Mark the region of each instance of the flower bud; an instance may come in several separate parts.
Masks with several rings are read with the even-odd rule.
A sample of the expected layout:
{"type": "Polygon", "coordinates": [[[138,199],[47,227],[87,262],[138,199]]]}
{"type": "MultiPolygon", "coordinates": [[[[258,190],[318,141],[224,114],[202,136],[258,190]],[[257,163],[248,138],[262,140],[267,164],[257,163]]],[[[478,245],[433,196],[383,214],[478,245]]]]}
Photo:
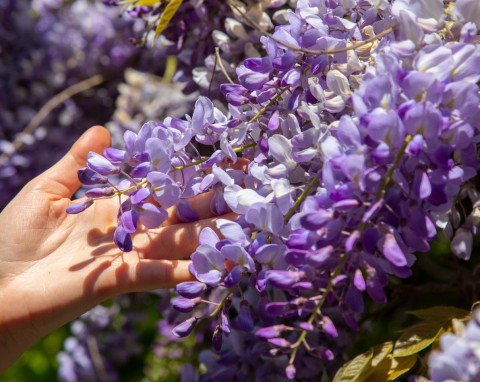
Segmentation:
{"type": "Polygon", "coordinates": [[[82,212],[92,205],[94,201],[92,199],[88,199],[82,202],[76,203],[75,203],[67,207],[66,212],[70,214],[76,214],[82,212]]]}
{"type": "Polygon", "coordinates": [[[260,329],[256,331],[255,335],[259,338],[263,340],[267,340],[268,339],[277,337],[283,333],[288,327],[285,325],[281,324],[279,325],[274,325],[269,327],[265,327],[260,329]]]}
{"type": "Polygon", "coordinates": [[[110,196],[114,195],[116,191],[115,188],[111,187],[99,187],[97,188],[93,188],[86,191],[85,195],[90,198],[97,198],[110,196]]]}
{"type": "Polygon", "coordinates": [[[77,173],[78,177],[78,178],[82,184],[87,185],[91,185],[104,184],[108,183],[108,178],[99,174],[91,169],[90,169],[86,167],[79,169],[77,173]]]}
{"type": "Polygon", "coordinates": [[[186,313],[191,312],[197,305],[201,303],[202,299],[199,297],[192,299],[182,297],[178,297],[178,298],[173,299],[172,304],[175,309],[181,312],[186,313]]]}
{"type": "Polygon", "coordinates": [[[182,296],[182,297],[189,298],[193,298],[198,297],[205,291],[207,287],[206,284],[200,282],[194,281],[188,281],[190,282],[185,282],[181,283],[176,286],[176,292],[182,296]]]}
{"type": "Polygon", "coordinates": [[[177,337],[185,337],[189,335],[190,334],[197,323],[198,322],[198,318],[196,317],[192,317],[176,326],[172,331],[173,334],[177,337]]]}
{"type": "Polygon", "coordinates": [[[276,347],[287,348],[291,347],[291,343],[283,338],[270,338],[272,339],[268,339],[268,342],[276,347]]]}
{"type": "Polygon", "coordinates": [[[106,176],[114,174],[119,173],[120,169],[115,165],[111,163],[108,159],[94,152],[89,152],[87,160],[87,166],[94,171],[101,175],[106,176]]]}

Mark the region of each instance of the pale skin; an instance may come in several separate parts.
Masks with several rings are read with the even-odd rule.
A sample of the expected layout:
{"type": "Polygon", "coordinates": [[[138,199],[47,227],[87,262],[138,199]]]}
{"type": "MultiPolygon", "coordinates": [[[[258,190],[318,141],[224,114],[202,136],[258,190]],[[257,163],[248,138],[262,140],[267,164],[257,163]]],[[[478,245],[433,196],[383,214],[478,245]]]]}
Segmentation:
{"type": "Polygon", "coordinates": [[[65,211],[73,195],[80,186],[76,173],[79,168],[85,166],[88,151],[100,153],[110,145],[110,136],[105,128],[97,126],[88,130],[57,164],[27,184],[0,215],[0,372],[6,369],[29,347],[39,339],[53,330],[67,323],[106,299],[123,293],[173,287],[181,282],[193,280],[188,270],[189,256],[195,249],[201,229],[206,226],[215,227],[215,219],[211,214],[209,206],[211,195],[205,194],[196,197],[189,204],[199,214],[200,220],[193,223],[181,223],[176,217],[174,209],[169,209],[169,218],[160,228],[147,231],[143,230],[133,236],[134,251],[123,254],[113,243],[113,230],[117,224],[118,198],[96,201],[92,207],[77,215],[69,215],[65,211]]]}

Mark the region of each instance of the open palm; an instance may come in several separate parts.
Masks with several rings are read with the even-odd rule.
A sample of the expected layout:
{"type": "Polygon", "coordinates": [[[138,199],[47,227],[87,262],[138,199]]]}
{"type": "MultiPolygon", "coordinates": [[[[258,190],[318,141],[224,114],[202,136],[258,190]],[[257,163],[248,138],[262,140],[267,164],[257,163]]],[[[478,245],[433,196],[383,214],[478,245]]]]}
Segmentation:
{"type": "Polygon", "coordinates": [[[158,229],[138,232],[133,238],[134,251],[123,254],[113,243],[113,232],[117,222],[118,199],[100,200],[89,209],[78,215],[66,214],[65,209],[71,202],[71,197],[80,185],[76,175],[77,170],[84,165],[89,151],[102,152],[110,143],[110,136],[104,128],[96,126],[85,133],[60,162],[28,184],[6,208],[0,215],[0,301],[3,311],[0,315],[0,371],[7,366],[29,346],[45,334],[73,319],[105,299],[121,293],[169,287],[192,278],[188,270],[189,261],[185,260],[195,249],[199,233],[203,227],[215,225],[209,206],[211,195],[201,195],[191,201],[191,206],[201,218],[196,223],[181,223],[176,217],[174,208],[170,209],[167,221],[158,229]]]}

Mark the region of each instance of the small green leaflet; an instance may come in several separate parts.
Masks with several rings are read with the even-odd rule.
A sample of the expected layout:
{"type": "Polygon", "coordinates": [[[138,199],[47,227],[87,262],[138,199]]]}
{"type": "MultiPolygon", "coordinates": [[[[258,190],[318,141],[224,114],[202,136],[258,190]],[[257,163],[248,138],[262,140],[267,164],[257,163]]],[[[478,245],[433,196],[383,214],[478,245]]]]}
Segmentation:
{"type": "Polygon", "coordinates": [[[361,354],[342,366],[335,376],[333,382],[352,382],[357,381],[360,376],[371,368],[370,366],[373,355],[373,349],[371,349],[365,353],[361,354]]]}
{"type": "Polygon", "coordinates": [[[444,322],[440,321],[436,321],[434,322],[423,322],[410,327],[403,332],[399,339],[395,342],[394,357],[406,357],[418,353],[430,345],[444,332],[444,327],[443,329],[444,322]]]}
{"type": "Polygon", "coordinates": [[[407,312],[412,315],[413,315],[422,320],[427,321],[447,321],[454,318],[463,318],[469,315],[470,312],[466,310],[454,307],[448,306],[437,306],[429,308],[407,312]]]}
{"type": "Polygon", "coordinates": [[[128,2],[129,3],[135,6],[153,6],[162,1],[163,0],[127,0],[128,2]]]}
{"type": "Polygon", "coordinates": [[[469,311],[454,307],[439,306],[408,312],[420,319],[419,323],[405,329],[397,341],[393,342],[389,341],[378,345],[348,362],[339,369],[333,381],[338,382],[393,381],[410,370],[417,362],[420,352],[437,343],[441,334],[454,329],[455,321],[463,321],[469,317],[469,311]]]}
{"type": "Polygon", "coordinates": [[[378,381],[392,381],[410,370],[414,366],[417,361],[417,355],[413,355],[408,357],[394,358],[392,354],[393,346],[393,342],[387,342],[377,346],[358,356],[343,366],[336,374],[333,382],[355,382],[378,381]]]}
{"type": "Polygon", "coordinates": [[[373,352],[372,365],[374,367],[378,366],[392,351],[393,347],[393,343],[390,341],[383,344],[378,345],[373,348],[373,352]]]}
{"type": "Polygon", "coordinates": [[[182,4],[183,0],[170,0],[167,5],[161,16],[159,23],[157,26],[154,37],[155,41],[158,37],[165,29],[168,25],[180,6],[182,4]]]}

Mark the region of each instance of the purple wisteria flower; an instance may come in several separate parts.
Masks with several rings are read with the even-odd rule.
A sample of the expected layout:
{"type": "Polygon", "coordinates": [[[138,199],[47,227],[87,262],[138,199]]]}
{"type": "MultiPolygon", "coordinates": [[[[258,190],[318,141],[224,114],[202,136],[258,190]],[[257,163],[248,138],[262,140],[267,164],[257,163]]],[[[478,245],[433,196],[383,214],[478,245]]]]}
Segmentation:
{"type": "MultiPolygon", "coordinates": [[[[210,193],[212,214],[235,212],[234,221],[217,217],[214,228],[204,228],[199,235],[199,245],[190,256],[189,270],[197,281],[179,284],[173,307],[184,314],[173,332],[176,337],[188,336],[200,322],[210,322],[213,351],[201,355],[208,372],[205,380],[257,380],[267,376],[277,380],[295,379],[304,380],[328,379],[340,359],[346,330],[358,330],[366,296],[378,303],[386,303],[389,277],[409,278],[418,256],[430,250],[430,244],[441,228],[451,239],[452,252],[462,259],[469,259],[479,220],[478,205],[480,197],[471,184],[480,166],[476,145],[480,142],[479,47],[472,42],[475,9],[467,1],[446,6],[441,0],[380,2],[374,6],[368,1],[325,1],[299,0],[295,9],[276,16],[284,21],[268,35],[258,35],[255,42],[265,53],[248,56],[236,69],[237,83],[225,84],[220,88],[228,104],[202,96],[184,121],[166,117],[162,122],[145,124],[138,134],[125,133],[125,150],[106,149],[105,159],[92,156],[85,178],[108,186],[115,173],[126,178],[116,186],[121,203],[115,240],[122,250],[129,250],[139,222],[148,228],[161,225],[166,216],[165,208],[176,205],[186,222],[197,219],[184,203],[202,193],[210,193]],[[473,206],[471,212],[456,211],[463,199],[473,206]]],[[[251,25],[260,22],[239,5],[234,11],[251,25]]],[[[216,34],[216,41],[226,41],[222,34],[216,34]]]]}

